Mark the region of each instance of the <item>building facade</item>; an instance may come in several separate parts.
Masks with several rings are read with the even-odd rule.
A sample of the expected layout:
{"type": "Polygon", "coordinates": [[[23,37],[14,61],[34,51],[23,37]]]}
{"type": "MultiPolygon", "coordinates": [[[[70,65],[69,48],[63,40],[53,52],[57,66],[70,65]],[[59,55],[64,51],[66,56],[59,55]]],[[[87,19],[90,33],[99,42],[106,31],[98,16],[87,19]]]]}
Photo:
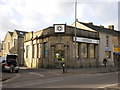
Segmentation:
{"type": "Polygon", "coordinates": [[[24,55],[23,57],[24,53],[24,46],[23,42],[24,44],[23,40],[24,42],[24,37],[25,33],[28,33],[24,31],[14,30],[14,32],[8,32],[5,37],[3,41],[2,42],[2,57],[4,57],[8,54],[10,53],[14,54],[18,54],[18,56],[17,60],[19,65],[23,65],[24,63],[23,64],[24,55]]]}
{"type": "MultiPolygon", "coordinates": [[[[119,36],[118,31],[114,30],[114,26],[112,25],[111,25],[107,28],[103,27],[105,26],[100,25],[100,26],[95,25],[94,26],[92,22],[88,23],[85,23],[77,21],[77,27],[80,28],[88,30],[88,29],[90,30],[94,30],[98,32],[99,34],[100,41],[99,46],[99,65],[102,65],[103,64],[103,60],[106,58],[108,62],[108,64],[107,62],[108,66],[116,66],[118,62],[117,63],[118,57],[120,54],[120,50],[119,43],[118,38],[119,40],[118,36],[118,34],[119,36]]],[[[74,23],[71,25],[73,26],[76,24],[74,23]]]]}
{"type": "Polygon", "coordinates": [[[2,44],[0,39],[0,53],[2,49],[2,44]]]}
{"type": "Polygon", "coordinates": [[[61,68],[63,63],[65,63],[66,64],[68,68],[75,67],[75,68],[80,67],[94,67],[98,66],[98,55],[99,37],[99,33],[93,30],[94,31],[89,31],[77,28],[76,33],[77,31],[76,38],[76,44],[75,41],[74,27],[65,25],[66,24],[55,24],[54,26],[46,28],[46,29],[35,32],[31,32],[26,34],[24,37],[24,50],[25,48],[24,57],[24,61],[26,66],[36,68],[40,67],[41,68],[61,68]]]}

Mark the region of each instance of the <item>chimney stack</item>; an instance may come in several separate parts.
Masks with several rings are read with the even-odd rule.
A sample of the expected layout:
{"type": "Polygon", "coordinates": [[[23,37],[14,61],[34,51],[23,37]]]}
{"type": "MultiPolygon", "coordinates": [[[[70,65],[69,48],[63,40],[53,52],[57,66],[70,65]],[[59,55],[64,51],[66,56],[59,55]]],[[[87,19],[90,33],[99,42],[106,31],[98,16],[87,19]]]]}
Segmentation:
{"type": "Polygon", "coordinates": [[[93,25],[93,22],[88,22],[90,23],[86,23],[86,24],[93,25]]]}
{"type": "Polygon", "coordinates": [[[108,28],[112,30],[114,30],[114,25],[109,25],[108,28]]]}
{"type": "Polygon", "coordinates": [[[104,26],[102,25],[99,26],[102,28],[104,28],[104,26]]]}

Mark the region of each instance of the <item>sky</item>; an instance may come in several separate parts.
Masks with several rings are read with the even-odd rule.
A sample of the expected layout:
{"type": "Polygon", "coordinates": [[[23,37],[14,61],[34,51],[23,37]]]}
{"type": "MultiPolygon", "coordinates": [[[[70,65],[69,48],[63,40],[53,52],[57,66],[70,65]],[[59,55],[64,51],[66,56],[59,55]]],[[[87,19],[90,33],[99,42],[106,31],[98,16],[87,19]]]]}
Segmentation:
{"type": "MultiPolygon", "coordinates": [[[[71,25],[75,20],[75,13],[74,15],[75,10],[74,5],[75,7],[75,0],[0,0],[0,40],[4,40],[5,36],[8,31],[14,31],[15,29],[24,31],[28,31],[28,32],[41,30],[50,26],[53,26],[53,24],[64,24],[71,25]]],[[[77,19],[82,22],[93,22],[94,25],[102,25],[106,27],[107,29],[108,25],[114,25],[115,29],[118,30],[118,1],[120,0],[77,0],[77,19]]]]}

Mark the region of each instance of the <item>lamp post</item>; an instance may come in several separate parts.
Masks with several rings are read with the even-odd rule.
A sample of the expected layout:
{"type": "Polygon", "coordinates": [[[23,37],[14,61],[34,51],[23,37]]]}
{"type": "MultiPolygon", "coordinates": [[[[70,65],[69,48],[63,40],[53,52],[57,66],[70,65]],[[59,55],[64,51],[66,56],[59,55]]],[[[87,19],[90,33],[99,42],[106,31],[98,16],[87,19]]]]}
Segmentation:
{"type": "Polygon", "coordinates": [[[77,15],[77,0],[75,2],[75,29],[74,27],[75,33],[75,56],[74,65],[74,69],[76,65],[75,66],[76,62],[76,27],[77,15]]]}

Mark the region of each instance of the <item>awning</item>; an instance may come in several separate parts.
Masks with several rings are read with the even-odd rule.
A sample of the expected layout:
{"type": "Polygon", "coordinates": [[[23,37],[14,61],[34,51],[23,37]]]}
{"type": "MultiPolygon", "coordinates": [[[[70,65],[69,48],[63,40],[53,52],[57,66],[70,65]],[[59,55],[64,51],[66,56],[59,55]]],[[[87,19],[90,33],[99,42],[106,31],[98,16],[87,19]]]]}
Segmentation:
{"type": "Polygon", "coordinates": [[[120,55],[120,52],[113,52],[113,54],[120,55]]]}

